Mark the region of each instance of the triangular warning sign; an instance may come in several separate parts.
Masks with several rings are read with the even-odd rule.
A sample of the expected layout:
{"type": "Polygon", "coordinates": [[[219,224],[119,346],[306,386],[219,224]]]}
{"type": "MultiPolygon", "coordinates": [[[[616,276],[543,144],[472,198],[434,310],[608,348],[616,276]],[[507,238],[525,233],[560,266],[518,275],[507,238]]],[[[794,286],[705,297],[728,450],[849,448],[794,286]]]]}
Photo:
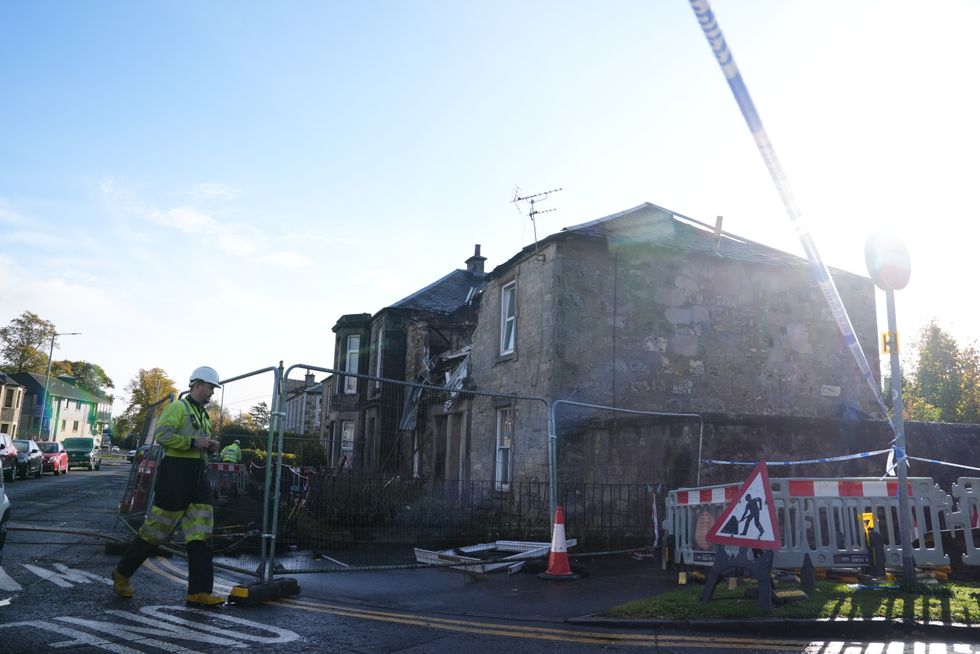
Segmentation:
{"type": "Polygon", "coordinates": [[[707,541],[717,544],[776,550],[782,546],[765,461],[759,461],[739,491],[735,499],[719,517],[706,536],[707,541]]]}

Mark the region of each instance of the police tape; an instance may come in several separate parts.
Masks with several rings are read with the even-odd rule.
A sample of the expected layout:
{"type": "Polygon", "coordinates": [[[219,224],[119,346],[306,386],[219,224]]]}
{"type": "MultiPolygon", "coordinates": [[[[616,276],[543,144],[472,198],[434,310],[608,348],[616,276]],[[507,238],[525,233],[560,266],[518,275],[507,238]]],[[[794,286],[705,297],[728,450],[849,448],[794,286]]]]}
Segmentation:
{"type": "MultiPolygon", "coordinates": [[[[885,450],[870,451],[840,456],[797,461],[766,461],[766,466],[797,465],[823,463],[835,462],[847,460],[866,458],[890,452],[890,448],[885,450]]],[[[707,459],[703,459],[702,462],[707,464],[722,465],[738,465],[753,466],[757,465],[758,461],[738,461],[707,459]]]]}
{"type": "Polygon", "coordinates": [[[954,467],[976,471],[980,471],[980,467],[970,466],[937,460],[918,457],[908,456],[908,459],[929,463],[954,467]]]}
{"type": "MultiPolygon", "coordinates": [[[[813,275],[822,292],[846,344],[885,416],[889,414],[877,382],[857,337],[829,270],[822,259],[796,200],[788,180],[765,129],[718,22],[712,11],[708,0],[689,0],[696,17],[734,96],[740,110],[780,196],[805,252],[813,275]]],[[[898,457],[900,462],[905,453],[899,453],[898,457]]]]}

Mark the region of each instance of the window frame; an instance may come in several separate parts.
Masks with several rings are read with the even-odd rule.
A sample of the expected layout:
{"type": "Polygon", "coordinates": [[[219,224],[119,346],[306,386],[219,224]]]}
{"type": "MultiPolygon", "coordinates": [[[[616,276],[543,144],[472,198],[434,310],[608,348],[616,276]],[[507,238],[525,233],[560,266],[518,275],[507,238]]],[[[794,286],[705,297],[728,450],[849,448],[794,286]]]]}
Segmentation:
{"type": "Polygon", "coordinates": [[[353,453],[354,449],[355,433],[355,421],[349,420],[341,420],[340,429],[341,434],[340,441],[340,449],[341,453],[348,452],[353,453]],[[347,438],[348,425],[349,426],[350,438],[347,438]]]}
{"type": "Polygon", "coordinates": [[[498,352],[501,357],[513,354],[516,349],[516,329],[517,307],[516,280],[515,280],[501,286],[500,303],[500,335],[498,352]]]}
{"type": "Polygon", "coordinates": [[[512,470],[514,430],[514,410],[512,406],[501,407],[496,410],[496,433],[494,467],[494,473],[495,491],[509,491],[513,480],[512,470]]]}
{"type": "Polygon", "coordinates": [[[384,324],[382,323],[378,326],[376,339],[375,364],[374,376],[377,378],[374,383],[374,389],[379,390],[382,384],[381,380],[383,368],[382,361],[384,337],[384,324]]]}
{"type": "MultiPolygon", "coordinates": [[[[350,334],[346,337],[345,360],[345,372],[357,374],[359,373],[360,334],[350,334]],[[352,344],[355,344],[352,349],[352,344]]],[[[345,376],[344,383],[344,395],[356,395],[358,377],[345,376]]]]}

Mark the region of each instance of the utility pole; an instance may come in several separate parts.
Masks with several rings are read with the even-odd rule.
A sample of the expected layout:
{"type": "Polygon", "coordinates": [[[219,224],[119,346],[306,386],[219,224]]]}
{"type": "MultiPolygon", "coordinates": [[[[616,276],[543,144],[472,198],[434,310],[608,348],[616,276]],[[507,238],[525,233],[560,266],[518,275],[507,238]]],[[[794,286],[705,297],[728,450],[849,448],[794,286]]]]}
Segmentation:
{"type": "MultiPolygon", "coordinates": [[[[52,364],[53,352],[56,337],[64,335],[80,335],[80,332],[61,333],[53,332],[51,338],[51,342],[45,378],[45,383],[41,406],[41,413],[39,429],[39,435],[44,428],[45,414],[50,380],[50,376],[52,364]]],[[[50,435],[51,430],[47,429],[47,434],[50,435]]],[[[46,437],[41,440],[48,440],[46,437]]]]}
{"type": "Polygon", "coordinates": [[[515,191],[515,196],[512,201],[514,204],[525,201],[529,202],[530,207],[528,215],[532,223],[534,234],[535,250],[537,253],[537,247],[536,216],[540,214],[552,212],[557,209],[539,210],[535,208],[535,203],[547,200],[550,194],[562,191],[562,188],[557,188],[545,192],[523,196],[519,196],[519,189],[515,191]]]}

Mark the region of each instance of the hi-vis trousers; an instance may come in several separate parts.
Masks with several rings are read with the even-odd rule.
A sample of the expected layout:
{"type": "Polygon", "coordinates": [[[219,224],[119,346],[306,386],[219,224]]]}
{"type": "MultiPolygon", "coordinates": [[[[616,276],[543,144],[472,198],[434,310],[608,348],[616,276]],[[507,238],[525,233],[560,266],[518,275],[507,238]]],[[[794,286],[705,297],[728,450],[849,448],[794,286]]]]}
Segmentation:
{"type": "Polygon", "coordinates": [[[209,544],[213,527],[213,509],[211,503],[211,491],[204,460],[200,458],[189,459],[165,456],[157,470],[153,505],[140,529],[138,537],[131,545],[117,566],[119,573],[130,578],[153,551],[158,544],[166,540],[179,523],[183,532],[187,546],[189,572],[188,577],[188,594],[211,593],[213,589],[213,569],[212,554],[209,544]]]}

